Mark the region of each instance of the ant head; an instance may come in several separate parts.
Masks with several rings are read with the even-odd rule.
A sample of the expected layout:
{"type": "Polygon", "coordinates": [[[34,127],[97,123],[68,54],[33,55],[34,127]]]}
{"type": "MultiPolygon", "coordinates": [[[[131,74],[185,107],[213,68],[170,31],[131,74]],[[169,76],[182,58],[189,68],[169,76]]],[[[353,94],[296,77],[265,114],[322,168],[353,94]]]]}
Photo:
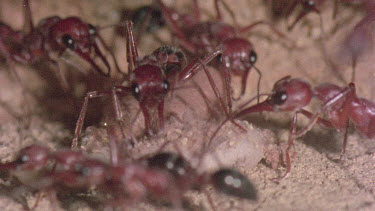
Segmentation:
{"type": "Polygon", "coordinates": [[[303,107],[310,103],[312,96],[312,92],[309,84],[301,79],[293,79],[292,80],[290,76],[286,76],[275,83],[272,92],[271,96],[264,102],[272,106],[272,111],[292,111],[303,107]]]}
{"type": "Polygon", "coordinates": [[[156,168],[166,170],[171,173],[174,177],[181,177],[191,170],[191,167],[188,162],[184,161],[186,160],[177,154],[168,152],[163,152],[158,154],[157,154],[147,159],[148,166],[152,168],[156,168]]]}
{"type": "Polygon", "coordinates": [[[20,150],[20,151],[15,161],[6,164],[2,164],[0,165],[0,169],[8,169],[27,170],[36,170],[40,168],[45,167],[46,164],[49,159],[49,151],[47,148],[37,145],[31,145],[20,150]]]}
{"type": "Polygon", "coordinates": [[[238,112],[234,117],[237,118],[249,113],[252,113],[266,111],[275,111],[273,112],[282,111],[294,111],[299,109],[309,104],[311,100],[312,96],[312,91],[308,83],[300,79],[293,79],[292,80],[290,76],[286,76],[275,83],[271,94],[266,100],[260,103],[250,107],[238,112]]]}
{"type": "Polygon", "coordinates": [[[230,68],[232,69],[230,70],[234,72],[234,74],[240,75],[245,74],[243,73],[247,71],[256,63],[257,59],[257,55],[254,50],[252,44],[246,40],[241,38],[232,38],[224,41],[224,51],[222,55],[218,57],[221,61],[221,62],[226,68],[230,68]]]}
{"type": "Polygon", "coordinates": [[[138,67],[132,72],[131,77],[131,90],[133,95],[139,102],[148,103],[154,104],[159,102],[164,99],[164,95],[165,96],[169,90],[169,85],[168,81],[163,78],[162,70],[158,66],[150,65],[143,65],[138,67]]]}
{"type": "Polygon", "coordinates": [[[182,50],[173,46],[164,46],[157,49],[153,52],[154,57],[155,56],[157,61],[159,61],[164,72],[164,75],[168,78],[171,76],[176,74],[181,71],[184,66],[186,66],[187,60],[185,55],[182,50]]]}
{"type": "Polygon", "coordinates": [[[49,38],[52,48],[58,51],[60,55],[66,50],[68,49],[74,52],[79,56],[87,61],[100,73],[104,75],[109,75],[109,63],[103,55],[98,46],[96,42],[96,39],[98,35],[96,29],[93,25],[84,23],[82,20],[76,17],[68,17],[70,18],[63,19],[54,24],[51,28],[51,31],[49,35],[49,38]],[[108,69],[108,73],[103,72],[96,63],[95,63],[91,54],[93,50],[95,54],[94,57],[98,56],[106,66],[108,69]]]}
{"type": "Polygon", "coordinates": [[[254,187],[245,176],[238,172],[234,170],[228,169],[221,169],[213,174],[211,177],[213,184],[217,190],[229,195],[247,199],[252,200],[256,200],[257,196],[256,191],[254,187]]]}

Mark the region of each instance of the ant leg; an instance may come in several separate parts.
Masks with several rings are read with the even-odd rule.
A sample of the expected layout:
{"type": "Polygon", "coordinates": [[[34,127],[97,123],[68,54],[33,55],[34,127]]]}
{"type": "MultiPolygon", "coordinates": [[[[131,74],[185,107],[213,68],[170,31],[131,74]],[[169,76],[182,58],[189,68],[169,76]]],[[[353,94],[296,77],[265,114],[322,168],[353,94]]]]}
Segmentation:
{"type": "Polygon", "coordinates": [[[348,135],[349,121],[349,119],[347,119],[346,124],[344,136],[343,146],[340,157],[340,160],[343,160],[346,152],[346,148],[348,135]]]}
{"type": "Polygon", "coordinates": [[[335,19],[337,15],[338,9],[338,4],[339,0],[334,0],[334,6],[333,10],[332,19],[335,19]]]}
{"type": "Polygon", "coordinates": [[[288,29],[287,27],[288,31],[291,31],[294,27],[300,20],[301,19],[306,15],[307,15],[308,12],[305,10],[303,11],[301,11],[293,23],[289,26],[288,25],[288,29]]]}
{"type": "Polygon", "coordinates": [[[84,100],[84,102],[81,109],[79,117],[77,121],[73,139],[72,142],[71,148],[77,148],[78,146],[78,140],[82,131],[82,127],[84,123],[85,116],[87,112],[87,110],[89,99],[95,98],[99,98],[107,96],[111,94],[110,92],[106,91],[91,91],[93,92],[88,92],[84,100]]]}
{"type": "MultiPolygon", "coordinates": [[[[230,109],[226,107],[222,97],[220,94],[220,92],[216,85],[216,84],[213,79],[211,75],[207,69],[206,68],[204,64],[202,64],[202,67],[209,81],[210,85],[219,101],[221,106],[223,110],[225,115],[228,117],[232,114],[230,113],[228,113],[230,109]]],[[[228,103],[228,106],[232,104],[228,103]]]]}
{"type": "Polygon", "coordinates": [[[247,26],[243,27],[238,30],[240,35],[241,34],[246,33],[250,31],[256,26],[261,25],[265,25],[269,26],[272,31],[276,33],[279,37],[285,38],[286,36],[284,34],[274,27],[274,25],[266,21],[262,20],[258,21],[257,21],[247,26]]]}
{"type": "Polygon", "coordinates": [[[220,22],[222,21],[222,17],[219,7],[218,3],[220,2],[218,1],[222,1],[221,2],[227,11],[230,15],[233,21],[235,26],[238,26],[238,24],[234,13],[230,8],[226,2],[224,0],[215,0],[215,8],[217,16],[216,15],[216,19],[219,23],[220,22]]]}
{"type": "Polygon", "coordinates": [[[297,116],[299,112],[300,111],[298,111],[294,113],[291,125],[290,126],[289,131],[288,144],[286,149],[285,152],[286,171],[284,175],[277,179],[280,180],[286,178],[289,174],[291,170],[291,162],[290,153],[290,148],[293,147],[295,154],[294,143],[294,139],[295,139],[294,135],[296,131],[297,120],[297,116]]]}
{"type": "Polygon", "coordinates": [[[159,133],[163,133],[162,132],[164,129],[164,100],[160,102],[159,103],[158,107],[159,123],[159,133]]]}
{"type": "MultiPolygon", "coordinates": [[[[323,119],[319,117],[318,116],[317,123],[325,127],[330,128],[334,128],[334,127],[330,121],[323,119]]],[[[304,115],[305,116],[310,119],[313,118],[313,114],[310,112],[303,109],[301,109],[300,113],[304,115]]]]}
{"type": "Polygon", "coordinates": [[[354,83],[355,81],[355,71],[357,62],[357,58],[358,57],[354,56],[352,58],[352,69],[351,82],[354,83]]]}
{"type": "Polygon", "coordinates": [[[24,25],[23,31],[25,34],[29,34],[30,32],[34,30],[34,28],[33,24],[31,11],[30,7],[29,0],[24,0],[23,3],[23,7],[25,8],[24,25]]]}
{"type": "MultiPolygon", "coordinates": [[[[196,22],[199,22],[201,17],[198,3],[198,0],[194,0],[193,3],[193,11],[194,17],[196,22]]],[[[216,0],[215,2],[215,7],[216,5],[216,0]]]]}
{"type": "Polygon", "coordinates": [[[102,37],[98,34],[97,35],[97,36],[99,40],[107,52],[109,52],[114,62],[115,66],[117,70],[120,74],[127,75],[121,71],[118,64],[117,60],[113,52],[107,45],[104,41],[102,37]]]}
{"type": "Polygon", "coordinates": [[[172,11],[166,7],[166,5],[160,0],[156,0],[157,4],[159,5],[161,9],[165,20],[170,27],[172,31],[177,37],[179,41],[179,42],[185,49],[191,53],[197,52],[197,50],[195,46],[189,41],[187,39],[184,32],[182,30],[178,25],[176,21],[172,16],[172,11]]]}
{"type": "Polygon", "coordinates": [[[132,22],[128,21],[126,21],[126,36],[127,34],[126,43],[126,50],[128,66],[128,72],[133,71],[137,63],[136,59],[138,58],[138,54],[136,44],[134,38],[133,31],[132,22]]]}
{"type": "Polygon", "coordinates": [[[229,68],[226,68],[224,65],[223,69],[224,83],[224,88],[226,96],[227,101],[228,109],[229,114],[232,114],[232,101],[231,84],[231,77],[229,68]]]}

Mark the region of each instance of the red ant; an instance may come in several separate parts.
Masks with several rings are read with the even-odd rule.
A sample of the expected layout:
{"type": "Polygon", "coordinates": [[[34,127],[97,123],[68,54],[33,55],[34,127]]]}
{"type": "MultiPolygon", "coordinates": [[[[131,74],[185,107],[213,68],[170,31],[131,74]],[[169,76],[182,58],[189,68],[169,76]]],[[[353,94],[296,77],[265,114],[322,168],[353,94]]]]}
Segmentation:
{"type": "Polygon", "coordinates": [[[250,113],[266,111],[274,112],[287,111],[294,111],[293,119],[289,131],[288,146],[286,150],[286,173],[282,178],[286,177],[289,173],[291,168],[291,162],[289,153],[290,148],[294,146],[293,140],[302,136],[312,129],[313,125],[317,123],[327,127],[345,131],[343,145],[341,155],[341,159],[345,154],[347,140],[349,121],[353,122],[360,134],[370,138],[375,137],[375,104],[368,100],[356,97],[355,87],[354,83],[350,83],[347,87],[341,87],[331,84],[323,84],[312,89],[308,83],[301,79],[297,78],[293,79],[288,75],[275,83],[271,94],[265,101],[235,113],[234,118],[238,118],[250,113]],[[304,107],[310,104],[312,97],[315,97],[324,103],[318,111],[314,114],[304,109],[304,107]],[[302,129],[296,132],[297,120],[297,114],[302,114],[310,119],[309,123],[302,129]],[[320,117],[323,114],[327,114],[327,120],[320,117]]]}
{"type": "MultiPolygon", "coordinates": [[[[371,25],[375,20],[375,16],[374,12],[375,8],[375,4],[372,0],[363,2],[363,6],[366,11],[365,16],[357,23],[346,37],[341,47],[340,51],[340,55],[345,58],[345,56],[349,56],[351,59],[352,67],[352,71],[351,82],[355,82],[355,71],[357,63],[361,56],[368,52],[372,47],[372,36],[371,25]]],[[[350,2],[352,1],[347,1],[350,2]]]]}
{"type": "Polygon", "coordinates": [[[115,86],[109,91],[94,91],[87,93],[77,123],[72,145],[73,148],[77,146],[79,137],[82,129],[83,123],[85,117],[89,99],[111,96],[113,101],[114,109],[116,116],[116,120],[121,120],[122,116],[120,106],[119,96],[123,96],[131,93],[137,100],[145,119],[146,133],[153,134],[158,132],[164,128],[164,100],[170,89],[170,83],[175,83],[168,80],[174,78],[178,82],[184,81],[190,78],[196,72],[203,67],[209,78],[212,81],[204,67],[209,62],[218,55],[222,53],[221,49],[216,50],[201,60],[197,60],[187,65],[184,69],[180,69],[185,62],[185,58],[182,52],[170,47],[160,48],[154,52],[151,56],[144,57],[143,59],[139,57],[133,34],[131,22],[127,22],[127,35],[126,44],[127,60],[129,68],[129,77],[120,85],[115,86]],[[178,78],[174,75],[178,73],[178,78]]]}
{"type": "Polygon", "coordinates": [[[4,23],[0,23],[0,54],[6,58],[11,70],[20,84],[22,84],[20,79],[15,69],[14,63],[28,64],[32,64],[42,60],[46,61],[54,66],[57,70],[57,77],[64,91],[69,94],[69,86],[67,81],[57,63],[52,57],[54,55],[61,57],[65,51],[71,51],[88,62],[100,74],[109,77],[111,66],[97,45],[102,45],[111,55],[115,63],[117,69],[119,70],[116,60],[113,54],[106,45],[94,26],[86,23],[77,17],[68,17],[63,19],[57,16],[48,17],[40,21],[36,27],[34,27],[32,17],[30,6],[28,0],[23,0],[23,6],[25,9],[25,28],[30,31],[16,31],[4,23]],[[94,52],[94,56],[100,58],[108,70],[104,72],[93,59],[92,52],[94,52]]]}
{"type": "Polygon", "coordinates": [[[279,32],[270,24],[264,21],[259,21],[242,28],[236,28],[228,24],[222,22],[222,17],[219,8],[219,4],[218,0],[215,0],[215,5],[217,16],[216,21],[202,22],[200,19],[200,13],[198,5],[198,1],[194,0],[193,9],[194,7],[193,15],[176,13],[173,9],[168,8],[161,0],[156,1],[160,6],[165,20],[170,27],[172,31],[177,37],[181,46],[194,56],[199,55],[203,55],[219,46],[223,47],[223,54],[218,58],[220,65],[219,64],[225,83],[225,89],[228,106],[228,112],[231,113],[231,106],[232,108],[230,86],[231,80],[230,71],[235,75],[241,76],[242,80],[242,86],[240,95],[238,99],[242,97],[245,93],[248,75],[253,66],[259,76],[257,87],[257,91],[259,95],[261,72],[255,66],[257,59],[257,55],[252,44],[247,40],[241,37],[242,34],[246,33],[252,29],[257,25],[266,24],[270,26],[272,30],[276,32],[280,36],[284,36],[279,32]]]}
{"type": "Polygon", "coordinates": [[[252,200],[256,200],[256,192],[253,186],[246,177],[234,170],[228,169],[221,169],[212,174],[198,174],[181,156],[171,153],[160,153],[148,158],[147,163],[135,161],[128,163],[121,162],[117,165],[110,165],[98,160],[89,158],[81,153],[67,150],[54,152],[52,154],[47,148],[37,145],[32,145],[22,149],[15,161],[0,165],[0,169],[11,171],[24,184],[29,185],[38,189],[56,189],[57,185],[61,190],[88,190],[88,188],[95,185],[101,190],[111,194],[116,198],[120,195],[132,201],[137,201],[144,200],[146,195],[150,194],[158,199],[166,199],[177,204],[180,202],[183,194],[190,189],[199,188],[207,184],[213,184],[217,190],[229,195],[252,200]],[[60,165],[64,168],[57,167],[60,165]]]}

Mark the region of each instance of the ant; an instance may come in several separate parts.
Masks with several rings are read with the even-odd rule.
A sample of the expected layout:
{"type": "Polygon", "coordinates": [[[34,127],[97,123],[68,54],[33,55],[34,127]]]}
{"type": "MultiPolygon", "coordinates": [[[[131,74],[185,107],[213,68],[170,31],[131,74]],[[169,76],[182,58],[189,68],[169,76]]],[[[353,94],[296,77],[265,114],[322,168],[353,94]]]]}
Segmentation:
{"type": "MultiPolygon", "coordinates": [[[[198,1],[194,0],[193,11],[194,15],[186,14],[177,14],[174,10],[167,7],[161,0],[156,0],[162,10],[164,19],[176,36],[181,46],[187,51],[194,56],[198,55],[200,56],[210,52],[218,46],[223,47],[223,53],[218,57],[219,68],[224,79],[224,84],[228,109],[227,113],[231,113],[232,103],[231,90],[230,92],[231,77],[230,73],[241,77],[241,86],[240,96],[236,100],[240,99],[244,94],[246,89],[248,74],[253,67],[259,76],[257,87],[258,95],[260,88],[260,82],[262,75],[259,69],[255,65],[257,59],[257,55],[252,44],[247,40],[240,36],[248,32],[258,25],[265,24],[271,27],[272,30],[282,37],[285,36],[276,30],[272,25],[264,21],[258,21],[245,27],[237,28],[223,22],[221,13],[219,9],[219,1],[215,0],[215,5],[217,17],[215,21],[202,22],[200,19],[201,15],[199,10],[198,1]]],[[[228,5],[223,2],[224,6],[228,5]]]]}
{"type": "MultiPolygon", "coordinates": [[[[138,44],[143,33],[147,32],[148,33],[154,33],[165,25],[165,21],[162,17],[162,12],[157,6],[153,5],[146,5],[133,10],[122,9],[121,14],[120,22],[123,23],[130,20],[134,23],[134,28],[136,36],[135,42],[138,44]]],[[[119,26],[116,30],[119,35],[125,36],[125,31],[126,31],[124,26],[119,26]]]]}
{"type": "Polygon", "coordinates": [[[0,164],[0,170],[5,170],[9,171],[19,179],[23,184],[39,189],[49,190],[58,189],[63,191],[70,190],[85,191],[94,186],[116,198],[120,195],[132,201],[137,201],[144,200],[149,193],[159,199],[166,199],[178,204],[181,200],[183,194],[190,189],[200,188],[207,184],[213,184],[216,189],[226,194],[251,200],[256,200],[256,192],[253,186],[246,177],[234,170],[228,169],[221,169],[212,174],[198,174],[181,156],[171,153],[159,153],[147,159],[147,163],[136,161],[127,162],[121,161],[116,165],[108,164],[102,161],[88,157],[78,151],[65,150],[54,152],[50,152],[47,148],[37,145],[31,145],[20,150],[17,157],[14,161],[3,164],[0,164]]]}
{"type": "Polygon", "coordinates": [[[26,91],[15,68],[15,63],[19,63],[29,65],[41,61],[45,61],[54,66],[57,71],[57,77],[65,93],[70,93],[70,89],[67,80],[54,57],[56,55],[61,59],[64,52],[69,51],[73,52],[80,57],[85,60],[100,74],[109,78],[111,68],[109,63],[103,54],[98,45],[102,45],[105,50],[109,52],[115,63],[117,70],[120,71],[113,53],[109,49],[95,27],[82,21],[79,17],[73,17],[61,18],[57,16],[48,17],[40,21],[36,27],[33,23],[29,0],[23,0],[23,6],[25,9],[25,31],[16,31],[4,23],[0,23],[0,54],[5,57],[9,66],[17,81],[21,84],[24,91],[26,91]],[[93,59],[98,56],[108,70],[104,71],[93,59]]]}
{"type": "Polygon", "coordinates": [[[343,145],[340,160],[345,154],[347,141],[349,122],[352,122],[361,135],[371,138],[375,137],[375,104],[366,99],[356,97],[355,84],[351,83],[346,87],[341,87],[331,84],[322,84],[312,89],[308,83],[302,79],[286,76],[275,83],[272,91],[268,98],[262,102],[239,111],[233,117],[238,118],[250,113],[267,111],[272,112],[294,111],[294,115],[289,130],[288,145],[286,149],[286,174],[280,178],[285,178],[290,173],[291,167],[291,162],[289,152],[294,145],[294,140],[302,136],[312,129],[316,123],[329,128],[333,128],[341,131],[345,131],[343,145]],[[305,106],[309,105],[314,96],[324,104],[314,114],[304,109],[305,106]],[[297,118],[298,114],[302,114],[310,119],[309,123],[303,128],[298,131],[296,130],[297,124],[297,118]],[[321,118],[323,114],[327,114],[327,119],[321,118]]]}
{"type": "Polygon", "coordinates": [[[201,60],[197,60],[188,64],[182,71],[180,68],[184,63],[185,59],[181,51],[169,47],[156,50],[153,55],[143,58],[139,57],[136,44],[134,40],[132,26],[132,22],[126,22],[126,49],[129,74],[128,78],[124,80],[122,84],[113,86],[111,90],[107,91],[96,91],[88,92],[84,100],[80,115],[77,121],[76,127],[72,144],[72,148],[77,147],[88,105],[89,99],[111,96],[115,112],[116,120],[121,121],[122,117],[120,106],[119,96],[123,96],[131,93],[133,97],[137,99],[145,120],[145,124],[146,132],[150,135],[160,132],[164,127],[164,100],[167,94],[171,90],[169,78],[177,78],[175,82],[181,82],[189,79],[202,67],[209,78],[209,75],[204,67],[207,64],[218,55],[222,53],[222,49],[215,50],[207,56],[201,60]],[[178,76],[171,77],[178,72],[178,76]]]}
{"type": "MultiPolygon", "coordinates": [[[[161,199],[172,202],[175,207],[182,207],[181,200],[183,196],[188,190],[195,189],[201,189],[203,186],[211,184],[219,191],[228,195],[250,200],[256,200],[256,192],[254,187],[245,176],[235,170],[227,169],[221,169],[212,174],[204,173],[200,174],[191,167],[186,160],[177,154],[166,152],[162,152],[150,157],[140,164],[132,163],[121,164],[113,169],[112,178],[112,186],[119,187],[118,183],[122,184],[121,188],[126,190],[126,194],[136,202],[143,198],[148,194],[161,201],[161,199]]],[[[211,206],[214,208],[212,200],[209,199],[211,206]]]]}
{"type": "MultiPolygon", "coordinates": [[[[355,72],[357,63],[361,56],[362,56],[372,49],[372,36],[371,25],[375,20],[375,13],[374,15],[375,7],[375,3],[372,1],[366,1],[362,3],[365,10],[365,16],[357,23],[346,37],[343,42],[340,51],[340,55],[345,58],[348,55],[351,59],[351,63],[352,71],[351,82],[355,82],[355,72]]],[[[350,2],[352,1],[347,1],[350,2]]]]}

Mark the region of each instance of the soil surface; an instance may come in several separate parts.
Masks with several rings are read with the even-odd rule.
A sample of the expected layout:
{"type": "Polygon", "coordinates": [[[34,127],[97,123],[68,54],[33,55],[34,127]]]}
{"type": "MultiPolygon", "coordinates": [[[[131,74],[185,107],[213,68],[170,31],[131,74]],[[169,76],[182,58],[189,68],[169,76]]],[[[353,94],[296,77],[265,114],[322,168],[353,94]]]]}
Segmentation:
{"type": "MultiPolygon", "coordinates": [[[[166,99],[165,118],[165,130],[152,138],[144,136],[144,120],[142,114],[136,118],[139,103],[132,97],[125,97],[122,102],[126,136],[130,130],[136,138],[136,144],[130,149],[125,146],[119,150],[121,154],[134,159],[157,152],[163,144],[163,150],[179,151],[199,172],[212,172],[222,167],[235,168],[246,175],[256,187],[258,195],[257,201],[240,200],[217,193],[210,185],[205,189],[213,200],[216,210],[375,210],[375,141],[363,137],[352,127],[349,132],[345,160],[339,160],[344,135],[340,132],[316,126],[304,136],[295,141],[295,155],[292,160],[292,168],[289,176],[277,182],[273,180],[285,173],[285,168],[277,165],[279,149],[285,149],[292,113],[266,113],[250,115],[235,121],[248,131],[243,132],[233,124],[227,122],[213,140],[201,161],[202,146],[208,143],[212,134],[225,117],[203,73],[199,73],[194,78],[195,83],[200,85],[209,99],[208,104],[190,81],[166,99]]],[[[298,23],[293,30],[288,31],[287,27],[297,15],[297,10],[288,19],[272,20],[265,1],[225,0],[233,12],[238,26],[245,26],[259,20],[271,21],[286,37],[277,36],[266,24],[258,26],[248,33],[248,38],[253,44],[258,56],[256,67],[262,72],[261,93],[269,93],[276,81],[287,75],[302,78],[310,83],[312,87],[325,82],[344,86],[351,80],[351,60],[342,49],[342,43],[345,37],[364,15],[359,6],[340,5],[337,17],[332,19],[333,2],[327,2],[321,7],[324,32],[323,42],[319,15],[310,13],[298,23]]],[[[16,65],[17,71],[29,94],[23,95],[21,87],[14,78],[4,58],[1,58],[0,69],[0,158],[1,162],[11,161],[22,147],[35,143],[47,146],[53,150],[69,147],[82,100],[78,100],[78,108],[66,99],[51,67],[44,64],[28,66],[16,65]],[[30,118],[24,115],[30,107],[31,111],[30,118]]],[[[121,8],[133,9],[151,2],[111,0],[104,4],[101,0],[73,1],[31,0],[31,7],[34,24],[45,17],[56,15],[63,17],[78,16],[97,27],[119,23],[121,8]]],[[[88,118],[81,141],[81,150],[98,159],[109,161],[108,137],[105,125],[112,124],[114,119],[111,100],[103,100],[89,105],[88,118]]],[[[0,210],[22,210],[33,206],[37,198],[37,191],[32,190],[1,174],[0,187],[0,210]]],[[[52,200],[44,194],[34,210],[92,210],[103,209],[104,205],[98,202],[94,192],[89,194],[78,194],[58,195],[58,200],[52,200]]],[[[82,74],[74,67],[63,62],[64,70],[73,86],[75,95],[82,98],[87,90],[106,90],[118,78],[118,74],[111,75],[113,80],[103,79],[91,70],[82,74]]],[[[372,49],[358,61],[355,82],[358,96],[375,102],[374,72],[373,53],[372,49]]],[[[21,0],[1,0],[0,5],[0,20],[16,29],[22,29],[24,20],[21,0]]],[[[115,35],[113,27],[98,31],[115,54],[122,71],[126,72],[128,67],[125,54],[125,38],[115,35]]],[[[140,56],[148,54],[161,45],[171,42],[169,29],[165,27],[155,34],[144,34],[138,47],[140,56]]],[[[202,192],[193,191],[185,194],[191,210],[211,210],[206,195],[202,192]]],[[[235,102],[234,108],[256,95],[257,74],[253,70],[250,74],[244,99],[235,102]]],[[[213,1],[199,1],[203,20],[213,20],[215,16],[213,1]]],[[[191,11],[192,1],[184,0],[172,1],[164,1],[181,13],[191,11]]],[[[132,210],[165,210],[169,208],[148,203],[139,203],[125,208],[132,210]]],[[[222,82],[215,68],[208,67],[220,89],[222,82]]],[[[238,96],[240,79],[235,77],[233,81],[234,95],[238,96]]],[[[224,21],[232,24],[233,20],[228,12],[223,11],[224,21]]],[[[315,101],[307,109],[315,112],[320,105],[315,101]]],[[[302,117],[298,122],[301,127],[308,121],[302,117]]]]}

